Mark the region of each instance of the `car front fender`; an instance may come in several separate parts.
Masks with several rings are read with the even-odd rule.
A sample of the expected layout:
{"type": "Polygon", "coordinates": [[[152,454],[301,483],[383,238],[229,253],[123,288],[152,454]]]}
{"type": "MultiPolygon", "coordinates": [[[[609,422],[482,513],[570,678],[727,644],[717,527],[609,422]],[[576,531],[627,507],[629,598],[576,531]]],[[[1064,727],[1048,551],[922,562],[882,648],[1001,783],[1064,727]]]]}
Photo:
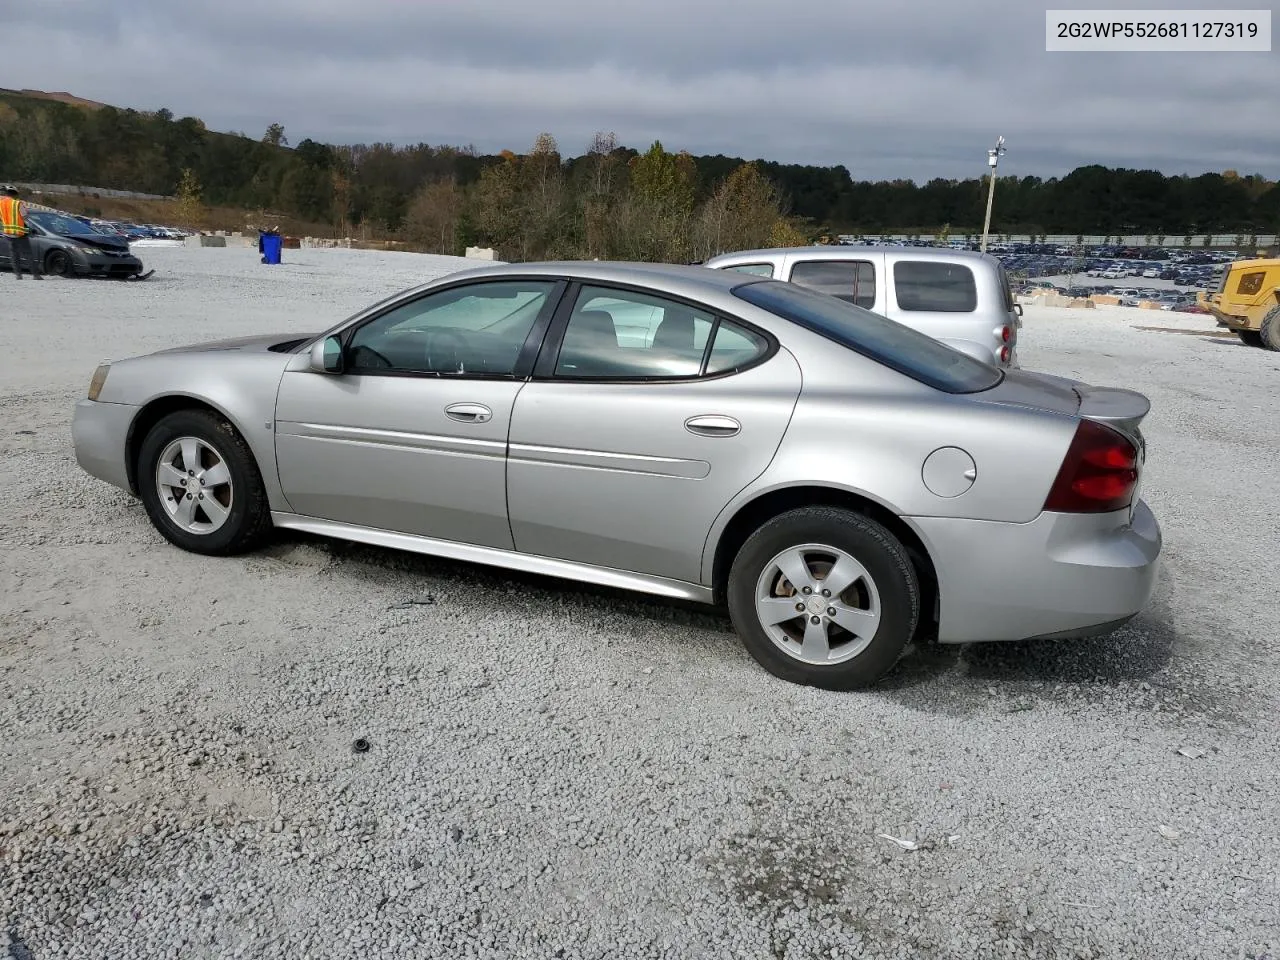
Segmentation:
{"type": "MultiPolygon", "coordinates": [[[[104,401],[130,404],[138,408],[127,441],[129,450],[136,450],[147,430],[164,414],[186,407],[207,407],[225,417],[243,437],[255,456],[272,510],[290,510],[280,485],[275,455],[274,408],[279,384],[288,356],[268,353],[223,354],[214,356],[196,353],[136,358],[112,365],[100,398],[104,401]]],[[[135,464],[128,462],[132,483],[135,464]]]]}

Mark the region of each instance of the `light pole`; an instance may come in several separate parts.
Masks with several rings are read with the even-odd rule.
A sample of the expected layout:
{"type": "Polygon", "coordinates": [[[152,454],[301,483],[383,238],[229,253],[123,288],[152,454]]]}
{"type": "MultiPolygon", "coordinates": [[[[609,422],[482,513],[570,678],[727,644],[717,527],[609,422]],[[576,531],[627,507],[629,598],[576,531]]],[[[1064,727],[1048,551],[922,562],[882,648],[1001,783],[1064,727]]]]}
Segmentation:
{"type": "Polygon", "coordinates": [[[1006,151],[1004,144],[1004,136],[999,136],[995,148],[988,150],[988,163],[990,170],[990,182],[981,245],[981,252],[985,253],[987,249],[989,228],[991,217],[998,160],[1006,151]]]}

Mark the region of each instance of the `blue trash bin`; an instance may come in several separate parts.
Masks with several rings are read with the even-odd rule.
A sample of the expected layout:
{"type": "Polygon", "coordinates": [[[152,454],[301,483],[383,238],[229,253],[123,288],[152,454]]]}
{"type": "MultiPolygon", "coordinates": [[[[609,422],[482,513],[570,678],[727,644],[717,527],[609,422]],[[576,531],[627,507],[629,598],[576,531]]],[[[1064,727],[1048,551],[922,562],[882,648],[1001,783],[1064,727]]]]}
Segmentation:
{"type": "Polygon", "coordinates": [[[268,233],[261,237],[263,256],[263,262],[269,264],[281,264],[281,253],[284,242],[280,234],[268,233]]]}

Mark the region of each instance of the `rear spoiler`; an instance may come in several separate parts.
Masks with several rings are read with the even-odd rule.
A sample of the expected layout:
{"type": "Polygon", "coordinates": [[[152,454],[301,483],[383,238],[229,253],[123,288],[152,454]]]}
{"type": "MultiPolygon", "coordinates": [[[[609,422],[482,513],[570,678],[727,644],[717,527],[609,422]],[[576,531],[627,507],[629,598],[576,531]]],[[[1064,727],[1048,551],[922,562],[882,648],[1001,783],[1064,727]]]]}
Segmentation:
{"type": "Polygon", "coordinates": [[[1144,394],[1127,389],[1078,385],[1073,388],[1080,401],[1078,416],[1106,424],[1127,433],[1135,433],[1150,409],[1150,401],[1144,394]]]}

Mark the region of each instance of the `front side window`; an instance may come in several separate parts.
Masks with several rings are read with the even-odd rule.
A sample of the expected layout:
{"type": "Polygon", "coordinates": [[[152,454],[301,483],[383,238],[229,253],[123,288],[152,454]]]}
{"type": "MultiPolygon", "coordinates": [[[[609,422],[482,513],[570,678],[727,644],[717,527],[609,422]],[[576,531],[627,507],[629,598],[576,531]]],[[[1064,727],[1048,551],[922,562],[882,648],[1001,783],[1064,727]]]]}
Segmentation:
{"type": "Polygon", "coordinates": [[[795,263],[791,272],[790,281],[867,309],[874,307],[876,296],[876,278],[873,263],[866,261],[840,259],[803,261],[795,263]]]}
{"type": "Polygon", "coordinates": [[[976,282],[972,270],[964,265],[939,261],[904,261],[894,263],[894,283],[898,307],[905,311],[932,312],[973,312],[977,306],[976,282]]]}
{"type": "Polygon", "coordinates": [[[769,341],[744,327],[718,320],[714,314],[685,304],[644,293],[583,286],[565,330],[555,369],[556,377],[587,379],[682,379],[727,372],[748,365],[768,352],[769,341]]]}
{"type": "Polygon", "coordinates": [[[512,376],[523,345],[556,285],[552,280],[514,280],[478,283],[431,293],[396,308],[357,329],[347,345],[346,369],[350,372],[390,372],[484,376],[512,376]]]}

